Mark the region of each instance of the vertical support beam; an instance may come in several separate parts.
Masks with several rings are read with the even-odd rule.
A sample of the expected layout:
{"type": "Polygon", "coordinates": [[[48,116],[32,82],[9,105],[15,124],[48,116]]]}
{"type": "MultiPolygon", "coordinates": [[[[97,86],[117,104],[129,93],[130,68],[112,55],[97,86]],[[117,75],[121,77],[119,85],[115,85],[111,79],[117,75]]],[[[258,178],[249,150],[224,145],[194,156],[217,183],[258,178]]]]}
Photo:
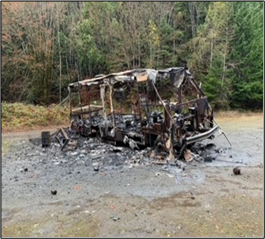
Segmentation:
{"type": "Polygon", "coordinates": [[[170,110],[169,102],[166,102],[164,106],[165,123],[168,130],[170,127],[171,115],[169,114],[170,110]]]}
{"type": "Polygon", "coordinates": [[[105,94],[106,96],[105,92],[106,94],[105,89],[106,85],[104,84],[102,85],[100,85],[100,96],[102,101],[103,111],[103,116],[104,120],[107,120],[106,105],[106,99],[105,94]]]}
{"type": "Polygon", "coordinates": [[[109,84],[109,89],[110,89],[109,93],[110,107],[112,117],[113,125],[114,126],[116,126],[115,116],[114,112],[113,103],[112,97],[113,91],[113,87],[109,82],[108,86],[109,84]]]}
{"type": "MultiPolygon", "coordinates": [[[[137,95],[138,99],[137,106],[136,106],[139,112],[140,120],[141,123],[142,121],[142,109],[140,96],[139,91],[139,85],[136,80],[135,84],[136,84],[137,95]]],[[[142,124],[141,127],[142,129],[142,124]]]]}
{"type": "Polygon", "coordinates": [[[89,93],[90,89],[89,91],[89,86],[87,86],[87,92],[86,92],[88,97],[88,101],[89,113],[89,117],[91,120],[92,115],[91,117],[91,98],[89,93]]]}

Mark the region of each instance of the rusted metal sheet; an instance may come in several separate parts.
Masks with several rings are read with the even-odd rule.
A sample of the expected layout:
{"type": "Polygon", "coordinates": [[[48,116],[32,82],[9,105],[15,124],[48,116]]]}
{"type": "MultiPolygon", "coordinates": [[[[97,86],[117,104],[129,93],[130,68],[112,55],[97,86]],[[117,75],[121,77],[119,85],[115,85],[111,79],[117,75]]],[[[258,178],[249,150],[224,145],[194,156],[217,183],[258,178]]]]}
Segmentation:
{"type": "Polygon", "coordinates": [[[160,147],[178,159],[183,158],[183,153],[185,149],[196,142],[213,137],[219,127],[213,119],[213,112],[204,93],[192,76],[188,69],[181,67],[173,67],[161,70],[149,69],[137,69],[105,75],[69,84],[70,100],[71,129],[80,134],[87,137],[99,136],[109,142],[120,143],[126,144],[133,148],[142,147],[160,147]]]}

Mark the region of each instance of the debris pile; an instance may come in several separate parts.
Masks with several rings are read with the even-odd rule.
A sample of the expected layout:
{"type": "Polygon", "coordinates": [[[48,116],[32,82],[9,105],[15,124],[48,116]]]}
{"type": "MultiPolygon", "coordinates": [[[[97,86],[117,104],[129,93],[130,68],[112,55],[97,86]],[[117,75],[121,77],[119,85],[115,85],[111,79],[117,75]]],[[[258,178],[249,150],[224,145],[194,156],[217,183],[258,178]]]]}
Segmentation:
{"type": "MultiPolygon", "coordinates": [[[[176,153],[173,154],[173,158],[169,161],[169,155],[166,151],[157,149],[157,147],[144,147],[140,148],[132,142],[128,142],[129,138],[125,135],[123,144],[117,145],[109,144],[100,138],[95,137],[91,138],[81,136],[73,133],[70,128],[61,128],[56,132],[51,135],[50,147],[42,146],[44,152],[48,153],[54,165],[66,163],[71,165],[76,164],[83,164],[87,166],[91,165],[94,171],[104,171],[110,169],[114,169],[126,167],[133,167],[141,165],[148,165],[152,164],[176,166],[184,171],[186,164],[195,161],[200,163],[204,161],[209,162],[216,159],[220,152],[213,143],[205,145],[201,143],[195,143],[191,148],[184,151],[184,158],[181,160],[174,156],[176,153]]],[[[31,142],[40,147],[40,143],[36,140],[31,139],[31,142]]]]}

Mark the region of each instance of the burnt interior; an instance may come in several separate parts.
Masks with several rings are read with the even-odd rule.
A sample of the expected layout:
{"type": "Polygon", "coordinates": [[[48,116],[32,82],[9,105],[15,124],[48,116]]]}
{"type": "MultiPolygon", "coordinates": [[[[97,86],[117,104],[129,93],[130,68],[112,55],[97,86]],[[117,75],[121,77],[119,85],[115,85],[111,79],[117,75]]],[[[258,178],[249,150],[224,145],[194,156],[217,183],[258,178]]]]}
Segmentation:
{"type": "Polygon", "coordinates": [[[163,150],[174,155],[176,158],[181,158],[185,149],[191,147],[194,143],[208,138],[212,138],[219,127],[215,122],[213,116],[213,112],[204,93],[187,68],[179,67],[174,67],[161,70],[149,69],[137,69],[106,75],[101,75],[97,77],[69,84],[70,100],[70,111],[71,123],[70,130],[85,137],[98,137],[107,142],[115,144],[126,144],[132,148],[147,147],[153,147],[159,151],[163,150]]]}

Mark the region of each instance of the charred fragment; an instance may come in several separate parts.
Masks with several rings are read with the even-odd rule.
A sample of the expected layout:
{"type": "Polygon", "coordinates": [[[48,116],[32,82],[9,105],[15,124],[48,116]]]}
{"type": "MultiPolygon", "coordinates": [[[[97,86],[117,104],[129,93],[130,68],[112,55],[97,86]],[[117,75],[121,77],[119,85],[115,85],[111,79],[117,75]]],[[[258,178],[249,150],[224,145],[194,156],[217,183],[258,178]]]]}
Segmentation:
{"type": "MultiPolygon", "coordinates": [[[[184,157],[184,152],[197,142],[206,139],[211,139],[220,127],[215,122],[213,116],[213,112],[204,93],[192,76],[188,69],[181,67],[173,67],[162,70],[146,69],[137,69],[106,75],[101,75],[94,78],[81,81],[69,84],[70,100],[70,109],[71,123],[70,130],[85,137],[100,137],[103,141],[115,144],[125,144],[134,149],[146,147],[152,147],[157,151],[165,151],[173,158],[179,159],[184,157]]],[[[67,142],[67,138],[64,134],[65,138],[65,142],[67,142]]]]}
{"type": "Polygon", "coordinates": [[[50,132],[48,131],[43,131],[41,134],[42,143],[42,147],[49,147],[51,143],[51,139],[50,132]]]}
{"type": "Polygon", "coordinates": [[[67,145],[68,148],[75,149],[77,144],[77,140],[75,140],[79,137],[76,137],[75,133],[72,132],[72,135],[71,132],[71,131],[66,129],[60,128],[55,134],[55,138],[60,145],[62,151],[67,145]]]}

